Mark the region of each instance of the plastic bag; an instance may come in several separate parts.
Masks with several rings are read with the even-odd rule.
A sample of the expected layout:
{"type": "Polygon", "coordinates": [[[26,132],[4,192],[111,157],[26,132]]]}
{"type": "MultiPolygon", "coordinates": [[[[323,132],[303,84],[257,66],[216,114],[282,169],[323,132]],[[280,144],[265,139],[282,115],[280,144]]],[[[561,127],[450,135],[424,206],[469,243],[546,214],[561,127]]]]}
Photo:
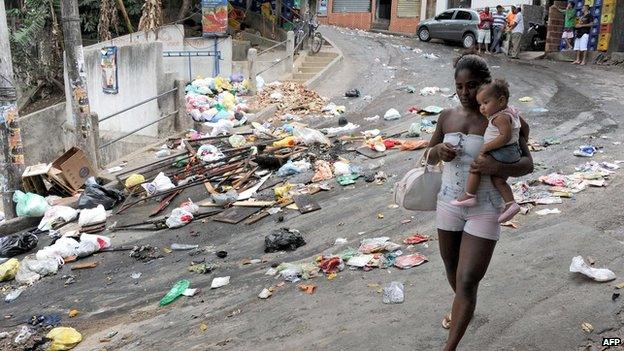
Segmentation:
{"type": "Polygon", "coordinates": [[[46,210],[50,207],[45,198],[37,194],[29,193],[24,193],[18,190],[13,194],[13,200],[16,204],[16,212],[19,217],[42,217],[45,213],[46,210]]]}
{"type": "Polygon", "coordinates": [[[396,258],[394,265],[399,268],[404,269],[408,269],[413,267],[418,266],[428,261],[424,255],[417,253],[414,254],[401,256],[396,258]]]}
{"type": "Polygon", "coordinates": [[[22,326],[18,334],[14,339],[14,343],[19,345],[22,344],[26,343],[28,340],[32,335],[32,331],[29,327],[25,326],[22,326]]]}
{"type": "Polygon", "coordinates": [[[79,219],[78,221],[80,226],[82,227],[91,225],[106,222],[106,211],[103,205],[99,204],[97,207],[90,209],[83,209],[80,213],[79,219]]]}
{"type": "Polygon", "coordinates": [[[78,211],[70,207],[66,206],[53,206],[47,210],[38,227],[39,230],[44,231],[51,230],[53,225],[57,223],[65,223],[70,222],[76,219],[78,215],[78,211]]]}
{"type": "Polygon", "coordinates": [[[77,256],[77,251],[80,246],[79,242],[73,238],[69,237],[61,237],[52,245],[46,247],[40,250],[36,254],[36,258],[41,260],[46,259],[52,259],[60,264],[64,264],[64,258],[73,256],[77,256]]]}
{"type": "Polygon", "coordinates": [[[155,178],[152,182],[140,185],[146,190],[147,194],[151,196],[164,191],[169,190],[175,187],[171,180],[166,176],[161,171],[155,178]]]}
{"type": "Polygon", "coordinates": [[[0,237],[0,257],[13,257],[18,255],[29,251],[36,247],[38,243],[38,238],[36,235],[29,232],[24,233],[8,235],[10,236],[0,237]]]}
{"type": "Polygon", "coordinates": [[[228,139],[228,141],[232,147],[237,148],[244,146],[246,144],[246,140],[244,136],[236,134],[231,136],[228,139]]]}
{"type": "Polygon", "coordinates": [[[102,204],[106,210],[111,209],[118,203],[124,200],[123,194],[117,190],[113,189],[108,189],[96,183],[93,178],[90,178],[86,186],[84,191],[78,199],[78,209],[90,209],[102,204]]]}
{"type": "Polygon", "coordinates": [[[348,175],[352,174],[350,169],[349,164],[341,161],[338,161],[334,163],[334,175],[337,176],[348,175]]]}
{"type": "Polygon", "coordinates": [[[295,250],[299,247],[305,245],[306,243],[301,234],[298,230],[285,228],[280,228],[282,229],[275,230],[265,237],[265,252],[267,253],[286,250],[291,251],[295,250]]]}
{"type": "Polygon", "coordinates": [[[322,160],[317,160],[315,163],[315,173],[312,179],[312,182],[318,182],[326,180],[333,178],[333,174],[332,171],[331,166],[328,161],[322,160]]]}
{"type": "Polygon", "coordinates": [[[169,304],[182,295],[185,290],[189,288],[190,284],[189,280],[184,279],[177,282],[164,297],[160,300],[159,305],[164,306],[169,304]]]}
{"type": "Polygon", "coordinates": [[[199,211],[199,206],[197,205],[189,198],[188,201],[185,202],[180,205],[180,207],[181,209],[186,211],[189,212],[194,215],[198,213],[199,211]]]}
{"type": "Polygon", "coordinates": [[[205,162],[210,162],[218,160],[224,158],[225,156],[216,146],[209,144],[204,144],[198,148],[197,153],[197,157],[201,160],[205,162]]]}
{"type": "Polygon", "coordinates": [[[292,160],[288,160],[286,164],[284,164],[278,171],[276,175],[282,177],[290,175],[297,174],[310,169],[311,166],[309,162],[302,160],[294,162],[292,160]]]}
{"type": "Polygon", "coordinates": [[[47,351],[63,351],[72,349],[82,341],[82,335],[78,331],[73,328],[69,327],[56,327],[49,331],[45,337],[52,340],[50,345],[47,351]]]}
{"type": "Polygon", "coordinates": [[[78,247],[76,250],[76,255],[79,257],[85,257],[90,255],[103,249],[109,248],[111,245],[111,239],[107,237],[99,235],[94,235],[83,233],[80,238],[80,242],[78,247]]]}
{"type": "Polygon", "coordinates": [[[230,189],[232,190],[228,190],[225,194],[219,193],[215,194],[211,194],[212,201],[217,205],[220,206],[225,206],[230,204],[234,202],[238,199],[238,194],[236,190],[230,189]]]}
{"type": "Polygon", "coordinates": [[[395,304],[404,302],[404,285],[399,282],[394,281],[384,287],[383,292],[382,302],[386,304],[395,304]]]}
{"type": "Polygon", "coordinates": [[[5,281],[12,280],[15,276],[16,275],[19,268],[19,262],[20,261],[15,258],[11,258],[11,259],[4,263],[0,265],[0,282],[5,281]]]}
{"type": "Polygon", "coordinates": [[[330,140],[323,134],[319,131],[314,129],[306,128],[295,128],[293,131],[293,136],[299,141],[307,145],[311,145],[317,143],[325,144],[330,146],[331,144],[330,140]]]}
{"type": "Polygon", "coordinates": [[[43,276],[57,273],[59,264],[55,259],[38,259],[31,256],[27,256],[22,261],[15,276],[16,282],[22,285],[31,285],[43,276]]]}
{"type": "Polygon", "coordinates": [[[616,279],[615,273],[608,269],[604,268],[599,269],[591,267],[583,260],[582,256],[575,256],[572,260],[569,270],[571,272],[575,272],[583,274],[591,278],[596,281],[601,282],[605,282],[610,281],[616,279]]]}
{"type": "Polygon", "coordinates": [[[206,126],[214,128],[210,131],[210,136],[212,137],[224,134],[232,134],[233,129],[235,125],[235,122],[228,119],[220,119],[214,123],[205,123],[206,126]]]}
{"type": "Polygon", "coordinates": [[[401,114],[395,109],[391,108],[384,114],[384,119],[387,120],[395,120],[401,118],[401,114]]]}
{"type": "Polygon", "coordinates": [[[193,214],[180,208],[175,208],[167,219],[166,222],[167,227],[171,229],[182,227],[190,223],[193,219],[193,214]]]}
{"type": "Polygon", "coordinates": [[[135,174],[131,174],[126,180],[125,183],[125,187],[129,189],[137,185],[145,182],[145,178],[144,176],[140,174],[134,173],[135,174]]]}

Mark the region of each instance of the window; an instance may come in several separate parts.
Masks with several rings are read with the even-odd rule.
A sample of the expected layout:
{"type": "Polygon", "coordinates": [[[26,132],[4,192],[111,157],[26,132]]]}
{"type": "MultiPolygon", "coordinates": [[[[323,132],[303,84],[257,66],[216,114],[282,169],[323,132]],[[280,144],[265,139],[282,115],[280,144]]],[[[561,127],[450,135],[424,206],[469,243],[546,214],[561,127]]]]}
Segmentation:
{"type": "Polygon", "coordinates": [[[446,11],[437,16],[436,19],[441,20],[448,20],[452,19],[452,17],[454,13],[454,11],[446,11]]]}
{"type": "Polygon", "coordinates": [[[456,20],[470,20],[472,19],[472,15],[470,12],[464,11],[458,11],[455,17],[456,20]]]}

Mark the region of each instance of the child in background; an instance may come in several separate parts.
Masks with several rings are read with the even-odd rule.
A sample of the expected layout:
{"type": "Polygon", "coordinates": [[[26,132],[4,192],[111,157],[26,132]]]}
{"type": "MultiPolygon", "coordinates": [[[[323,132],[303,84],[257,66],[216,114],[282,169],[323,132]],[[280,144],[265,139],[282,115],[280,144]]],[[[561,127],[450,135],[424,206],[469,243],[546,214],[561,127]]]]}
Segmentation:
{"type": "MultiPolygon", "coordinates": [[[[509,85],[505,80],[497,79],[490,83],[482,86],[478,91],[477,100],[480,105],[480,112],[488,118],[488,125],[484,135],[484,143],[481,149],[481,154],[488,154],[498,161],[509,164],[518,162],[521,158],[522,154],[518,141],[521,127],[520,118],[516,109],[508,106],[509,95],[509,85]]],[[[498,219],[499,223],[503,223],[512,219],[520,210],[520,206],[515,202],[511,188],[507,183],[505,178],[491,176],[492,183],[500,193],[505,202],[505,209],[498,219]]],[[[452,205],[468,207],[477,205],[476,193],[482,176],[477,173],[471,173],[468,178],[466,186],[466,193],[451,202],[452,205]]]]}
{"type": "Polygon", "coordinates": [[[565,14],[564,27],[562,38],[566,43],[566,50],[570,50],[573,49],[572,40],[574,37],[574,31],[576,16],[573,2],[568,2],[566,9],[558,9],[565,14]]]}

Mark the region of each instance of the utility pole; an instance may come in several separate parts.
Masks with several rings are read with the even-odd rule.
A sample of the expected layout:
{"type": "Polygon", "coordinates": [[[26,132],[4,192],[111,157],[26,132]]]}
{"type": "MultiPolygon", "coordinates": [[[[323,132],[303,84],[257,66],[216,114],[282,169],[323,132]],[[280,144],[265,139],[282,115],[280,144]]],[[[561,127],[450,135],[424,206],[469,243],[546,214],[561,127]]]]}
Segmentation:
{"type": "Polygon", "coordinates": [[[0,147],[2,154],[0,161],[0,192],[2,196],[3,208],[7,219],[11,219],[17,217],[12,199],[15,191],[21,189],[21,179],[24,169],[24,162],[23,147],[18,119],[17,96],[17,92],[15,87],[7,21],[4,1],[0,0],[0,147]]]}
{"type": "Polygon", "coordinates": [[[84,61],[84,57],[81,34],[80,21],[77,0],[61,0],[61,15],[63,26],[63,32],[65,48],[65,68],[68,76],[69,88],[71,96],[67,99],[71,106],[76,146],[85,152],[93,164],[98,164],[96,148],[97,145],[94,136],[88,95],[86,74],[84,61]]]}

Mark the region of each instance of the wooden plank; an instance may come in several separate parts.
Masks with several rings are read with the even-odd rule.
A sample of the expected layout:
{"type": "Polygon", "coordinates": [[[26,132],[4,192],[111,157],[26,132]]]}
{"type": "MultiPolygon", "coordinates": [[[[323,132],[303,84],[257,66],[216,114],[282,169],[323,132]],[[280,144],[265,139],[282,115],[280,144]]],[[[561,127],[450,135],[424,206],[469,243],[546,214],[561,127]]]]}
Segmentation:
{"type": "Polygon", "coordinates": [[[259,207],[232,207],[211,218],[215,221],[232,224],[236,224],[240,222],[254,214],[260,211],[262,209],[259,207]]]}
{"type": "Polygon", "coordinates": [[[94,268],[98,266],[98,262],[96,261],[94,262],[77,264],[72,266],[71,269],[72,270],[87,269],[94,268]]]}
{"type": "Polygon", "coordinates": [[[386,152],[379,152],[371,149],[368,147],[364,146],[356,149],[358,153],[363,155],[369,158],[374,159],[386,156],[386,152]]]}
{"type": "Polygon", "coordinates": [[[214,188],[210,182],[205,182],[204,185],[209,194],[214,194],[218,194],[218,193],[214,188]]]}
{"type": "Polygon", "coordinates": [[[305,194],[301,195],[296,195],[293,197],[296,204],[301,214],[303,214],[315,211],[321,209],[321,207],[310,195],[305,194]]]}

